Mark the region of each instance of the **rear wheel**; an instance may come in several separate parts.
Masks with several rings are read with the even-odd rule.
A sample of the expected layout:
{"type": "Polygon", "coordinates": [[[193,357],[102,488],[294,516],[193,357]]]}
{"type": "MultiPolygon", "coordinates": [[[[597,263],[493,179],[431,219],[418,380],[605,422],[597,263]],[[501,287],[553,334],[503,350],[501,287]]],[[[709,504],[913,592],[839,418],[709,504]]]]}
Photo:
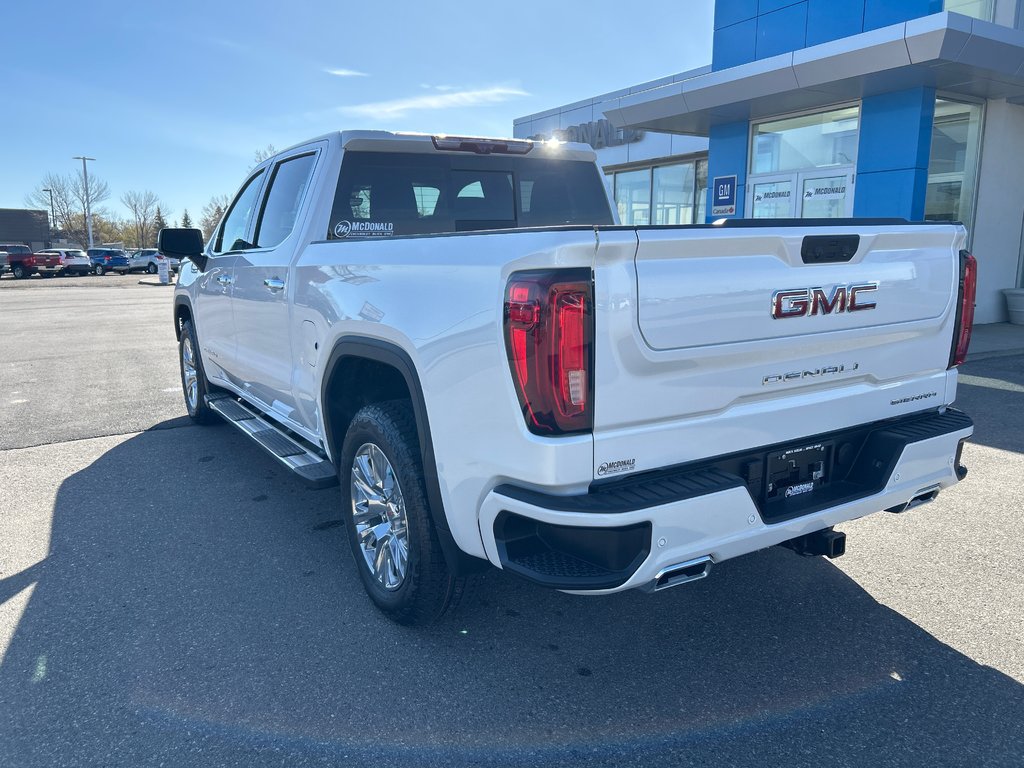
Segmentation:
{"type": "Polygon", "coordinates": [[[96,264],[94,268],[94,273],[98,276],[104,275],[105,271],[104,267],[100,264],[96,264]]]}
{"type": "Polygon", "coordinates": [[[179,346],[179,361],[184,398],[189,417],[198,424],[216,423],[219,417],[206,405],[205,396],[210,390],[206,379],[192,322],[186,319],[182,322],[179,346]]]}
{"type": "Polygon", "coordinates": [[[382,612],[398,623],[413,625],[432,622],[459,601],[465,584],[465,578],[455,576],[447,566],[430,513],[413,414],[408,401],[391,401],[365,406],[354,417],[343,443],[339,464],[344,516],[350,544],[360,578],[369,597],[382,612]]]}
{"type": "Polygon", "coordinates": [[[21,264],[16,264],[12,269],[13,276],[17,279],[23,279],[28,276],[27,271],[21,264]]]}
{"type": "Polygon", "coordinates": [[[150,274],[156,274],[158,271],[157,265],[151,262],[147,267],[146,271],[150,274]]]}

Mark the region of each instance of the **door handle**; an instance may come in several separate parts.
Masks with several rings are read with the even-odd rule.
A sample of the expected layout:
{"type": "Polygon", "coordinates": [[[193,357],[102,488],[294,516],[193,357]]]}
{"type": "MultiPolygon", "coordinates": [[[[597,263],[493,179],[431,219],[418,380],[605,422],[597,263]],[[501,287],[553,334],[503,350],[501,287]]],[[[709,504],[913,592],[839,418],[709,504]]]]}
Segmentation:
{"type": "Polygon", "coordinates": [[[278,291],[284,289],[285,285],[284,281],[277,278],[267,278],[263,281],[265,286],[272,291],[278,291]]]}
{"type": "Polygon", "coordinates": [[[229,286],[234,282],[233,277],[226,275],[221,275],[216,278],[218,283],[222,286],[229,286]]]}

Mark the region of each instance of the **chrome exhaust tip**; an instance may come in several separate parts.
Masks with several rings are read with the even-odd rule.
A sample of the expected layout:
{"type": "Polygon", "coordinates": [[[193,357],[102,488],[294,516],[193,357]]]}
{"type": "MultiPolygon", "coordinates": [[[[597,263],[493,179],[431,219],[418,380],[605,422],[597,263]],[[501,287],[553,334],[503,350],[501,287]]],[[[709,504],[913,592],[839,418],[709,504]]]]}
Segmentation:
{"type": "Polygon", "coordinates": [[[709,573],[713,564],[711,556],[703,556],[691,560],[665,567],[656,573],[652,586],[652,591],[658,591],[705,578],[709,573]]]}

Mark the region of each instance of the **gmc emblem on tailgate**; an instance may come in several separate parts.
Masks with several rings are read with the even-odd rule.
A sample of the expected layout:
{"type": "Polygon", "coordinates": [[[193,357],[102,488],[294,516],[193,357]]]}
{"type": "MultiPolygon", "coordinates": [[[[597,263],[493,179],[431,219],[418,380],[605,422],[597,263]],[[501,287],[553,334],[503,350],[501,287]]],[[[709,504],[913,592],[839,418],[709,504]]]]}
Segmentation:
{"type": "Polygon", "coordinates": [[[830,295],[824,288],[818,287],[802,289],[790,289],[775,291],[772,296],[771,307],[771,316],[776,319],[855,312],[874,309],[877,303],[864,301],[862,294],[875,291],[880,287],[878,281],[865,283],[835,286],[830,295]]]}

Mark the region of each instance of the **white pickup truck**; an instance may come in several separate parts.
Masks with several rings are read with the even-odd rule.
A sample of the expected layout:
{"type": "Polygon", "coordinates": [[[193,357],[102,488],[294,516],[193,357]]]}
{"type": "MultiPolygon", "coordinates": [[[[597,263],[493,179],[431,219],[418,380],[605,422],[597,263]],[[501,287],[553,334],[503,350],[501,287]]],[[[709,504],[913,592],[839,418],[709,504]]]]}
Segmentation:
{"type": "Polygon", "coordinates": [[[712,564],[780,543],[806,555],[840,556],[846,539],[832,526],[880,510],[899,512],[931,499],[966,475],[959,458],[973,421],[951,406],[972,329],[976,266],[960,225],[869,220],[729,221],[713,225],[618,227],[591,150],[578,144],[364,132],[338,132],[281,152],[251,171],[208,244],[197,230],[162,230],[159,247],[166,256],[186,258],[173,299],[187,412],[198,422],[226,419],[310,484],[341,486],[341,508],[362,583],[375,604],[398,622],[434,620],[459,596],[467,576],[486,562],[553,589],[594,594],[630,589],[659,590],[705,577],[712,564]]]}

